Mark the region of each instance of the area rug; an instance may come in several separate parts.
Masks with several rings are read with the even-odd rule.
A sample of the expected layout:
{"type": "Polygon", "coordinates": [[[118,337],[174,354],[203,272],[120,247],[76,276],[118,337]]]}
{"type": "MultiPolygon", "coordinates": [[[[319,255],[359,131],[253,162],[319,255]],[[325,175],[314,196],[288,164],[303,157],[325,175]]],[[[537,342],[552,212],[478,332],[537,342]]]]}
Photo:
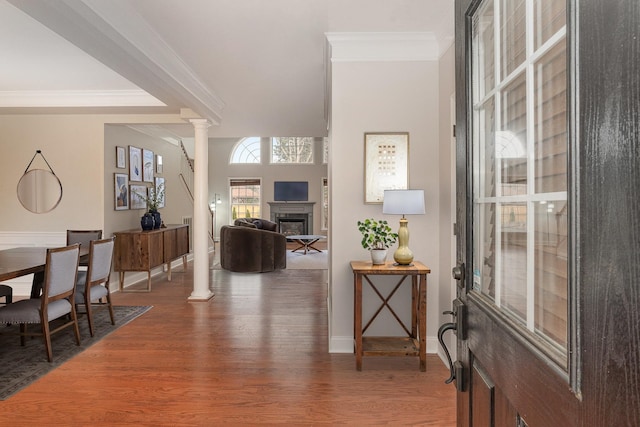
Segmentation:
{"type": "Polygon", "coordinates": [[[111,333],[130,322],[149,310],[152,306],[114,306],[115,325],[111,325],[108,310],[97,310],[94,314],[94,337],[90,336],[87,320],[83,314],[79,316],[79,325],[81,341],[80,347],[76,345],[72,328],[67,328],[51,336],[54,362],[48,363],[44,343],[41,337],[27,338],[25,346],[21,347],[19,336],[7,334],[18,332],[18,325],[7,326],[0,325],[0,367],[0,400],[5,400],[41,377],[72,358],[111,333]]]}
{"type": "MultiPolygon", "coordinates": [[[[300,269],[328,269],[328,253],[326,249],[321,252],[312,251],[307,253],[306,255],[302,252],[296,252],[294,253],[288,248],[286,254],[287,269],[293,270],[300,269]]],[[[222,270],[219,260],[215,259],[213,263],[210,265],[210,269],[215,270],[222,270]]]]}
{"type": "Polygon", "coordinates": [[[326,249],[321,252],[309,251],[306,255],[302,252],[292,252],[287,249],[287,269],[328,269],[328,253],[326,249]]]}

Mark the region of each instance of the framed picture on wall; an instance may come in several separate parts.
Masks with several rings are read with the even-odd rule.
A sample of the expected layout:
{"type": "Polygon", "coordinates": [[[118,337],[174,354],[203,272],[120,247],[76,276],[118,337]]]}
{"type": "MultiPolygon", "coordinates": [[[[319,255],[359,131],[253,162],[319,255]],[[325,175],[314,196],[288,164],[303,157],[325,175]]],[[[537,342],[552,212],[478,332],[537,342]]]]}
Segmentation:
{"type": "Polygon", "coordinates": [[[128,175],[125,173],[114,173],[114,206],[115,210],[129,210],[129,194],[128,175]]]}
{"type": "Polygon", "coordinates": [[[141,149],[133,146],[129,146],[129,177],[130,181],[134,181],[138,182],[142,181],[142,154],[141,149]]]}
{"type": "Polygon", "coordinates": [[[125,148],[120,146],[116,146],[116,167],[122,169],[126,168],[126,153],[125,148]]]}
{"type": "Polygon", "coordinates": [[[130,207],[132,209],[142,209],[146,208],[146,202],[144,197],[147,197],[147,186],[143,185],[130,185],[130,202],[131,200],[130,207]]]}
{"type": "Polygon", "coordinates": [[[154,183],[154,173],[155,169],[154,162],[154,154],[152,150],[143,149],[143,182],[149,182],[154,183]]]}
{"type": "Polygon", "coordinates": [[[156,155],[156,172],[159,174],[163,173],[163,159],[161,155],[156,155]]]}
{"type": "Polygon", "coordinates": [[[408,171],[409,132],[385,132],[383,133],[365,133],[365,203],[374,204],[382,204],[384,197],[384,190],[399,189],[408,189],[408,171]]]}
{"type": "Polygon", "coordinates": [[[155,180],[155,190],[154,188],[155,194],[159,194],[158,203],[158,208],[164,208],[165,206],[166,191],[165,190],[165,178],[161,177],[156,177],[155,180]]]}

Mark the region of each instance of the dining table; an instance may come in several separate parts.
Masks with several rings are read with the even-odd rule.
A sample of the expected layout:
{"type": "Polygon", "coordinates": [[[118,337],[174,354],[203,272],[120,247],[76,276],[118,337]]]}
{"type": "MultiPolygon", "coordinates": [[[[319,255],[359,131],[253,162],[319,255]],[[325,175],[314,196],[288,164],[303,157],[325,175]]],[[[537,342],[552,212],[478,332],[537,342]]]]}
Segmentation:
{"type": "MultiPolygon", "coordinates": [[[[39,298],[41,293],[44,280],[44,275],[46,263],[47,247],[39,247],[32,246],[28,247],[17,247],[9,249],[0,250],[0,282],[31,274],[34,274],[32,284],[30,298],[39,298]]],[[[80,253],[81,260],[88,258],[89,248],[80,246],[80,253]]]]}

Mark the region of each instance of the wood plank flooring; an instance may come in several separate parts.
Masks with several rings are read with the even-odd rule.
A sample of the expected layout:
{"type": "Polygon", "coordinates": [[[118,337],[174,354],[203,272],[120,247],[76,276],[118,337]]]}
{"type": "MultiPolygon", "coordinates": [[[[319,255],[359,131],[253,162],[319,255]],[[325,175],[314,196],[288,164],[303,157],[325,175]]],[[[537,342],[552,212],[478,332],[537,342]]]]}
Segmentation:
{"type": "Polygon", "coordinates": [[[262,274],[242,274],[216,270],[210,271],[215,298],[207,302],[187,303],[192,287],[191,262],[188,272],[175,268],[171,283],[162,275],[154,277],[151,294],[113,294],[113,302],[118,305],[154,305],[151,310],[4,402],[0,402],[0,425],[25,426],[29,425],[188,426],[283,424],[288,425],[408,425],[455,426],[455,387],[443,383],[449,372],[435,355],[428,355],[426,374],[419,371],[417,358],[364,358],[362,372],[356,372],[354,354],[328,354],[327,330],[327,272],[323,270],[291,270],[262,274]]]}

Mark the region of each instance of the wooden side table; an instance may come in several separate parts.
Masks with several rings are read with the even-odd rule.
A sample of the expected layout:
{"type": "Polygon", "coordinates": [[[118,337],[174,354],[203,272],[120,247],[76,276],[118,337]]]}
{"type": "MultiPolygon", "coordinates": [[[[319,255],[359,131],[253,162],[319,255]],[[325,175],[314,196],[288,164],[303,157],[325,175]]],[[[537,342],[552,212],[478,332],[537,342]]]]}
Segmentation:
{"type": "Polygon", "coordinates": [[[420,362],[420,371],[426,371],[426,297],[427,280],[426,276],[430,273],[430,269],[420,262],[416,261],[410,266],[396,266],[392,261],[388,261],[383,265],[374,265],[370,262],[362,261],[351,261],[350,265],[354,274],[354,339],[356,359],[356,367],[358,371],[362,370],[362,356],[419,356],[420,362]],[[378,314],[386,307],[408,335],[401,337],[381,337],[363,336],[378,314]],[[411,277],[412,294],[411,309],[411,320],[410,331],[388,303],[397,290],[408,277],[411,277]],[[382,301],[382,304],[376,311],[363,327],[362,310],[362,290],[363,278],[372,288],[382,301]],[[400,276],[396,285],[385,298],[372,281],[371,276],[390,276],[400,276]]]}

